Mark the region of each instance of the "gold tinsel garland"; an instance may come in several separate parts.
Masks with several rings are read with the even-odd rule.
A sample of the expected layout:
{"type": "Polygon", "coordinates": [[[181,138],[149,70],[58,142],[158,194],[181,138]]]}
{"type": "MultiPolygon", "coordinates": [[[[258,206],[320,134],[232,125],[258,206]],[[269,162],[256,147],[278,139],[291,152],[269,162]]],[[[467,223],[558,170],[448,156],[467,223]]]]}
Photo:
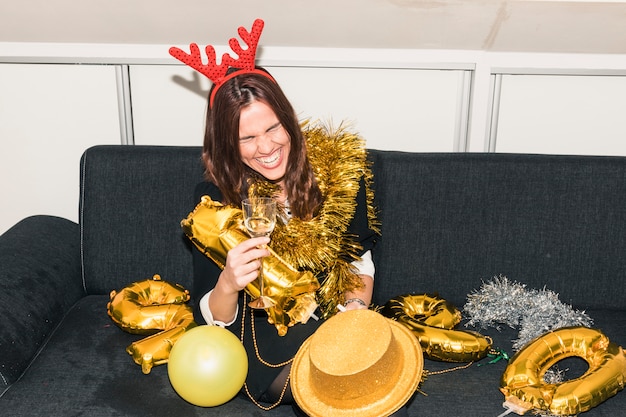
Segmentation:
{"type": "MultiPolygon", "coordinates": [[[[272,248],[288,263],[300,270],[309,270],[323,282],[316,294],[324,319],[336,313],[336,306],[344,301],[344,293],[363,287],[350,262],[359,258],[357,254],[362,248],[355,236],[349,236],[348,228],[356,209],[356,197],[359,190],[359,182],[363,177],[366,187],[368,223],[372,230],[379,234],[379,226],[373,202],[374,194],[371,186],[373,177],[370,168],[363,140],[357,135],[349,132],[342,126],[336,129],[322,124],[310,125],[306,122],[302,129],[307,142],[308,156],[324,199],[323,205],[317,216],[310,220],[302,220],[294,217],[286,224],[278,222],[272,236],[272,248]]],[[[260,182],[251,187],[252,192],[258,195],[270,195],[275,188],[270,183],[260,182]]]]}

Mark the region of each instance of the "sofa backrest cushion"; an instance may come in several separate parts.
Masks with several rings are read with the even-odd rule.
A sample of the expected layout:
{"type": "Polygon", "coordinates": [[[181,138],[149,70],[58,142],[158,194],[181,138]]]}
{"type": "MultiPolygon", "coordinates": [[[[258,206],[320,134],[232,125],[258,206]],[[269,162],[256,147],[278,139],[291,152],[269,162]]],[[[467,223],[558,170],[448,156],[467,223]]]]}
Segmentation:
{"type": "MultiPolygon", "coordinates": [[[[379,305],[398,295],[408,293],[436,293],[461,307],[469,294],[494,277],[502,275],[533,288],[547,288],[559,294],[561,300],[580,309],[601,307],[624,308],[626,297],[626,194],[626,157],[610,157],[449,153],[442,154],[371,150],[377,203],[382,221],[382,236],[374,251],[376,267],[375,300],[379,305]]],[[[201,148],[195,147],[120,146],[96,146],[86,151],[81,161],[80,224],[84,284],[87,292],[105,294],[159,273],[166,280],[192,288],[191,246],[180,229],[180,221],[194,208],[193,193],[195,185],[202,180],[201,148]]]]}
{"type": "Polygon", "coordinates": [[[118,290],[134,282],[151,278],[155,274],[161,275],[162,279],[174,283],[179,283],[191,290],[192,283],[191,248],[180,227],[180,222],[194,208],[193,193],[195,185],[202,180],[201,147],[172,147],[104,145],[88,149],[81,158],[79,219],[81,230],[81,253],[83,265],[83,281],[88,294],[107,294],[112,290],[118,290]]]}
{"type": "Polygon", "coordinates": [[[502,275],[536,289],[546,288],[559,294],[561,301],[579,309],[602,307],[623,309],[626,304],[626,158],[614,157],[484,154],[459,153],[451,154],[414,154],[391,151],[372,151],[370,155],[374,166],[376,196],[382,220],[382,236],[374,251],[376,267],[375,299],[379,304],[404,293],[436,293],[461,308],[466,301],[466,296],[494,277],[502,275]]]}

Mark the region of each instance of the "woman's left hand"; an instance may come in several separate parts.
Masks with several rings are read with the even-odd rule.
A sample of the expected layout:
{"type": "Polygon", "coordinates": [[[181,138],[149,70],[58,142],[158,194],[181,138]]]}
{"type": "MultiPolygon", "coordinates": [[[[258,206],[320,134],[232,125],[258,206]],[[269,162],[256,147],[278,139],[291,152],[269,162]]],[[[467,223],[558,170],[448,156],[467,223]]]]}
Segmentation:
{"type": "Polygon", "coordinates": [[[344,305],[345,311],[352,310],[367,309],[368,307],[366,303],[363,300],[359,299],[348,299],[344,305]]]}
{"type": "Polygon", "coordinates": [[[345,293],[345,302],[343,307],[343,311],[363,309],[368,309],[370,304],[372,300],[373,286],[374,282],[372,277],[367,275],[359,275],[363,283],[363,288],[359,290],[354,291],[345,293]]]}

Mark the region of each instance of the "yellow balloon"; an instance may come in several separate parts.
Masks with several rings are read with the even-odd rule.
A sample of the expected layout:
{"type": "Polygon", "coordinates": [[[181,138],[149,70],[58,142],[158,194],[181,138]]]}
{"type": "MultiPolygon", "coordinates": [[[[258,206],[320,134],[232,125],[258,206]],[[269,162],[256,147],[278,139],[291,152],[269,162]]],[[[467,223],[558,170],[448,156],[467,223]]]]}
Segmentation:
{"type": "Polygon", "coordinates": [[[218,326],[201,325],[193,328],[184,333],[173,346],[170,353],[167,368],[170,382],[174,389],[183,399],[192,404],[203,407],[211,407],[223,404],[232,399],[241,389],[245,381],[248,370],[248,360],[246,352],[240,340],[228,330],[218,326]]]}
{"type": "Polygon", "coordinates": [[[408,327],[418,339],[426,357],[430,359],[448,362],[472,362],[487,356],[492,346],[492,339],[477,332],[453,329],[461,322],[461,313],[454,305],[439,297],[426,294],[408,294],[396,297],[388,301],[382,309],[382,314],[399,322],[408,327]]]}

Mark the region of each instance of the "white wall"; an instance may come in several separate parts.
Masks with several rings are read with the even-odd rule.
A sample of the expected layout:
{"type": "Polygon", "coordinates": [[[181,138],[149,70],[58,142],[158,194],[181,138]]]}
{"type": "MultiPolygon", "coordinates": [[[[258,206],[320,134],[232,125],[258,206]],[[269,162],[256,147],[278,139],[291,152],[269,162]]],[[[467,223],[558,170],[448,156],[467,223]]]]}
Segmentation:
{"type": "MultiPolygon", "coordinates": [[[[426,152],[494,152],[578,153],[626,155],[626,119],[623,114],[626,85],[626,55],[514,54],[470,51],[310,48],[264,48],[258,63],[270,69],[304,118],[330,120],[336,125],[345,119],[364,136],[370,148],[426,152]]],[[[0,149],[2,212],[0,233],[29,214],[53,214],[77,220],[78,164],[81,152],[93,144],[113,143],[201,145],[208,81],[167,55],[166,45],[0,44],[0,149]]]]}
{"type": "Polygon", "coordinates": [[[497,129],[492,146],[497,152],[535,152],[555,154],[619,155],[626,155],[626,76],[590,75],[561,76],[557,75],[513,75],[509,74],[500,76],[501,82],[497,129]]]}
{"type": "Polygon", "coordinates": [[[95,144],[120,143],[120,132],[115,68],[110,66],[41,64],[0,64],[0,213],[0,233],[27,215],[45,213],[78,220],[79,159],[84,149],[95,144]]]}
{"type": "MultiPolygon", "coordinates": [[[[407,69],[300,67],[266,66],[292,102],[302,120],[311,119],[338,126],[342,123],[359,132],[366,140],[368,147],[412,151],[433,151],[450,152],[456,150],[457,139],[455,128],[460,117],[457,111],[466,71],[451,71],[407,69]]],[[[208,80],[200,78],[194,70],[178,65],[130,65],[135,144],[198,145],[202,143],[204,113],[206,109],[206,92],[210,86],[208,80]]]]}

